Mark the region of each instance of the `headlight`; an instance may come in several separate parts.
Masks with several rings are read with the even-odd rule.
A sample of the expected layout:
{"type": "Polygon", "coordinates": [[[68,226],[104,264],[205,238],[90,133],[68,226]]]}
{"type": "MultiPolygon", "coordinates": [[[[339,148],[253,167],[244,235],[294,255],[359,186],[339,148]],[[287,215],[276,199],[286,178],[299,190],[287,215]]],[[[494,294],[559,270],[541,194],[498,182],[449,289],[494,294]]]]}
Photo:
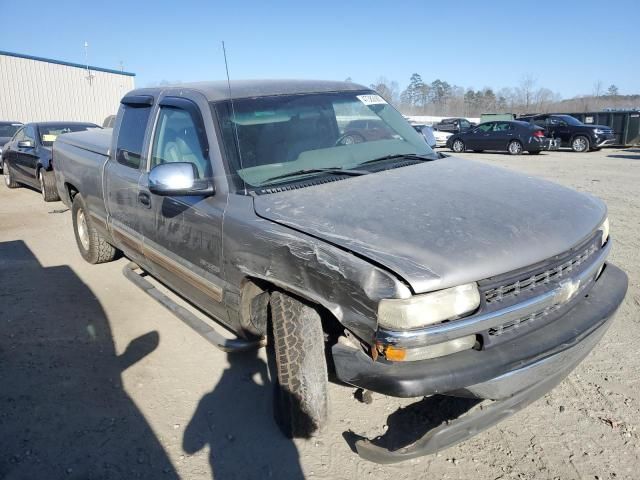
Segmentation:
{"type": "Polygon", "coordinates": [[[601,245],[603,246],[607,241],[609,237],[609,230],[610,232],[608,216],[604,221],[599,228],[602,232],[602,238],[601,245]]]}
{"type": "Polygon", "coordinates": [[[593,130],[595,134],[602,134],[605,132],[601,129],[595,129],[593,130]]]}
{"type": "Polygon", "coordinates": [[[378,322],[380,326],[392,329],[412,329],[441,322],[449,319],[453,319],[477,309],[480,303],[479,291],[475,282],[426,294],[416,295],[407,299],[382,299],[378,305],[378,322]]]}

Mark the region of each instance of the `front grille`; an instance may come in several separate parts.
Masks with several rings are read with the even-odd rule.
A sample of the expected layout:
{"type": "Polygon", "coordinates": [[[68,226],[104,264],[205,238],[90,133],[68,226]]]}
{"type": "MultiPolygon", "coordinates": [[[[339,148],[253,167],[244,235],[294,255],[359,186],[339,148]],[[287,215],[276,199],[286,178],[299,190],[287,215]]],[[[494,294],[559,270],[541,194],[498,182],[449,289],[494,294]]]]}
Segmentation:
{"type": "Polygon", "coordinates": [[[489,289],[484,292],[484,296],[486,304],[491,304],[495,302],[500,302],[510,297],[516,296],[524,292],[528,292],[534,290],[539,286],[546,285],[567,275],[584,263],[598,250],[596,242],[591,242],[587,247],[579,251],[572,257],[560,264],[519,279],[513,282],[489,289]]]}
{"type": "MultiPolygon", "coordinates": [[[[591,266],[601,249],[601,232],[597,231],[591,237],[572,249],[540,263],[478,282],[481,295],[481,305],[477,315],[500,311],[544,294],[557,288],[559,284],[578,275],[591,266]]],[[[483,348],[490,348],[513,337],[543,326],[553,321],[570,309],[591,286],[584,284],[581,295],[576,295],[567,302],[549,304],[539,310],[485,331],[480,333],[483,339],[483,348]]]]}

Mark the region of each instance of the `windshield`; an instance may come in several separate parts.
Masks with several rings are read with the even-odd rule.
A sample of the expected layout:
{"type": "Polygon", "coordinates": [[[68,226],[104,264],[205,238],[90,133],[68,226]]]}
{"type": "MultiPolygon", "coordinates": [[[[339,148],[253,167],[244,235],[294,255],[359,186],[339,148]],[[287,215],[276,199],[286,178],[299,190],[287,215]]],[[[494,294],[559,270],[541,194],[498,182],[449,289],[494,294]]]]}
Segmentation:
{"type": "Polygon", "coordinates": [[[262,186],[283,181],[282,177],[294,172],[326,168],[352,168],[376,158],[402,154],[429,155],[434,154],[422,135],[415,131],[402,115],[373,91],[360,92],[342,92],[296,95],[285,95],[234,100],[233,107],[229,101],[214,104],[219,120],[229,166],[238,188],[262,186]]]}
{"type": "Polygon", "coordinates": [[[575,118],[569,115],[560,115],[557,117],[563,120],[570,125],[576,126],[580,126],[584,124],[575,118]]]}
{"type": "Polygon", "coordinates": [[[20,124],[0,124],[0,137],[4,138],[8,138],[13,137],[13,136],[22,125],[20,124]]]}
{"type": "Polygon", "coordinates": [[[96,125],[92,124],[72,124],[64,125],[66,124],[47,125],[45,124],[38,127],[42,145],[48,147],[52,146],[58,135],[67,133],[85,131],[94,128],[100,128],[96,125]]]}

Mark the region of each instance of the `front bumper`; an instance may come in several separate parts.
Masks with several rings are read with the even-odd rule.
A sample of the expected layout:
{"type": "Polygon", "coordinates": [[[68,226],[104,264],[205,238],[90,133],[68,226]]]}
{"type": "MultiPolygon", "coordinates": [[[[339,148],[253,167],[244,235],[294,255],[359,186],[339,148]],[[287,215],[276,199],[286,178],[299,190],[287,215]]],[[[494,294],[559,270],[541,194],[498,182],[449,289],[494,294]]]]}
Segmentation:
{"type": "Polygon", "coordinates": [[[600,147],[615,145],[616,143],[616,138],[615,134],[603,134],[601,135],[596,135],[593,139],[593,144],[598,148],[602,148],[600,147]]]}
{"type": "Polygon", "coordinates": [[[486,408],[435,428],[411,445],[392,452],[363,438],[356,442],[356,448],[361,457],[380,463],[391,463],[435,452],[464,440],[491,426],[535,401],[562,381],[591,350],[603,336],[615,312],[623,300],[627,289],[627,277],[625,273],[609,263],[589,293],[567,313],[550,324],[491,349],[479,351],[471,350],[439,358],[417,362],[374,362],[361,351],[339,343],[332,348],[338,378],[353,385],[393,396],[414,397],[435,394],[473,397],[498,400],[486,408]]]}

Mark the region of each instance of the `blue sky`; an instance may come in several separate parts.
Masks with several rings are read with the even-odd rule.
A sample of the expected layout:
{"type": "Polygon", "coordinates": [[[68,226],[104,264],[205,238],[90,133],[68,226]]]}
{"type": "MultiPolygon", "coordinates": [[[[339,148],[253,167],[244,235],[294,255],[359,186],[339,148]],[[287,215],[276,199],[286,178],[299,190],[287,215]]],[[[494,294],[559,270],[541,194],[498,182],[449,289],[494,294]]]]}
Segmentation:
{"type": "Polygon", "coordinates": [[[601,80],[605,86],[615,83],[622,93],[640,93],[640,53],[638,31],[640,0],[531,2],[509,1],[407,1],[389,2],[324,0],[320,2],[243,0],[235,2],[201,1],[85,1],[70,0],[65,2],[0,0],[0,49],[75,62],[84,63],[84,42],[88,40],[90,64],[115,69],[122,60],[125,70],[136,72],[137,87],[164,81],[193,81],[225,78],[220,42],[225,39],[232,78],[292,78],[351,79],[367,85],[382,75],[405,86],[411,74],[418,71],[427,82],[438,78],[464,87],[515,87],[525,74],[533,74],[539,86],[550,88],[565,97],[591,93],[595,82],[601,80]]]}

